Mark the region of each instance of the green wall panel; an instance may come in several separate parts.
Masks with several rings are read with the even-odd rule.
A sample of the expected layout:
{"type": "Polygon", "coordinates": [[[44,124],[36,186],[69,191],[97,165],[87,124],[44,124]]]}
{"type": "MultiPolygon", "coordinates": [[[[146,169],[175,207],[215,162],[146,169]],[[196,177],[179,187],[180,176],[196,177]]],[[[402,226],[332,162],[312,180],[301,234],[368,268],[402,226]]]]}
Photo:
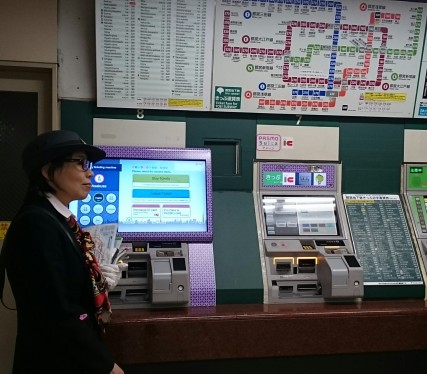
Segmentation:
{"type": "Polygon", "coordinates": [[[263,289],[261,267],[254,207],[252,193],[235,191],[219,191],[213,193],[214,239],[214,254],[217,290],[217,304],[236,303],[263,303],[263,289]]]}
{"type": "Polygon", "coordinates": [[[377,124],[355,123],[348,123],[340,125],[340,157],[343,166],[342,189],[343,193],[400,193],[400,168],[403,161],[404,139],[404,126],[396,124],[377,124]]]}
{"type": "Polygon", "coordinates": [[[96,107],[93,102],[77,101],[68,101],[66,100],[61,102],[61,128],[65,130],[69,130],[76,131],[85,141],[89,143],[93,143],[93,122],[94,114],[96,107]]]}
{"type": "MultiPolygon", "coordinates": [[[[238,142],[240,146],[238,157],[239,162],[237,175],[229,175],[228,170],[235,167],[231,158],[225,161],[228,163],[224,166],[224,173],[218,170],[213,170],[214,177],[213,178],[214,190],[241,190],[252,191],[253,162],[255,157],[256,127],[256,122],[254,118],[239,118],[231,116],[225,116],[222,114],[217,114],[210,118],[192,117],[187,118],[187,147],[206,147],[206,143],[213,140],[225,142],[238,142]]],[[[215,163],[215,158],[221,156],[213,150],[212,155],[214,168],[220,166],[220,163],[215,163]]]]}
{"type": "MultiPolygon", "coordinates": [[[[296,356],[274,357],[274,345],[271,345],[272,357],[250,357],[243,359],[224,359],[193,361],[165,362],[142,364],[126,365],[122,367],[127,374],[161,374],[177,372],[212,374],[223,373],[227,374],[232,373],[261,373],[267,370],[271,373],[314,374],[359,374],[365,371],[377,374],[393,374],[397,373],[408,374],[418,373],[422,374],[425,370],[425,358],[427,354],[427,350],[386,352],[374,352],[350,354],[296,356]]],[[[282,338],[287,343],[292,342],[292,335],[299,331],[290,331],[282,338]]],[[[316,339],[316,336],[308,336],[307,339],[316,339]]]]}
{"type": "MultiPolygon", "coordinates": [[[[214,255],[217,289],[217,304],[248,303],[263,303],[263,286],[255,216],[252,194],[253,163],[256,153],[256,124],[296,126],[299,117],[292,115],[267,115],[206,112],[168,111],[144,110],[144,120],[169,121],[186,122],[186,147],[203,147],[207,144],[212,144],[213,159],[217,158],[219,152],[223,152],[215,166],[213,181],[214,197],[214,255]],[[229,164],[233,160],[231,148],[227,148],[227,143],[240,142],[240,156],[239,174],[229,175],[234,166],[229,164]],[[222,162],[228,163],[222,166],[222,162]]],[[[340,127],[339,157],[343,164],[342,189],[343,193],[400,193],[400,166],[403,161],[404,129],[427,129],[427,121],[415,119],[369,118],[354,118],[323,116],[302,116],[299,126],[340,127]]],[[[92,142],[93,118],[136,119],[137,110],[133,109],[99,108],[92,102],[61,100],[61,128],[77,131],[87,142],[92,142]]]]}

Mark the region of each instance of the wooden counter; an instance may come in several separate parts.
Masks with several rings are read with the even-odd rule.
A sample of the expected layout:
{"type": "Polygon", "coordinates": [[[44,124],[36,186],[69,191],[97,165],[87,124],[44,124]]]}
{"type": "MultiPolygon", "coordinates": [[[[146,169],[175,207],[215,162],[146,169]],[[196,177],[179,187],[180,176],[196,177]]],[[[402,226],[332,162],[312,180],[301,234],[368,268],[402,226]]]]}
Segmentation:
{"type": "Polygon", "coordinates": [[[332,305],[328,304],[296,304],[274,305],[253,304],[247,305],[220,305],[213,307],[194,307],[172,310],[143,309],[113,310],[112,322],[107,329],[106,337],[108,345],[119,363],[126,365],[161,362],[227,359],[238,359],[254,357],[276,357],[398,351],[427,350],[427,308],[424,300],[388,300],[386,301],[365,301],[359,304],[332,305]]]}

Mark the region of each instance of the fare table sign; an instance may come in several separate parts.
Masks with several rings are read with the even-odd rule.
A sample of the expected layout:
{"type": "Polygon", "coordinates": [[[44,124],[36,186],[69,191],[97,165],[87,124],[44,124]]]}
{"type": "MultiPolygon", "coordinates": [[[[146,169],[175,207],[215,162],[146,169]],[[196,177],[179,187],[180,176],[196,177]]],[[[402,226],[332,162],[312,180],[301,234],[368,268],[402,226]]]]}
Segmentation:
{"type": "Polygon", "coordinates": [[[364,281],[365,286],[401,286],[422,285],[423,281],[416,253],[400,197],[399,195],[349,194],[344,194],[343,199],[355,251],[363,267],[364,281]]]}
{"type": "Polygon", "coordinates": [[[137,0],[133,1],[113,0],[96,0],[96,53],[97,75],[97,105],[103,107],[184,110],[210,110],[210,96],[212,61],[213,23],[215,2],[210,0],[137,0]]]}

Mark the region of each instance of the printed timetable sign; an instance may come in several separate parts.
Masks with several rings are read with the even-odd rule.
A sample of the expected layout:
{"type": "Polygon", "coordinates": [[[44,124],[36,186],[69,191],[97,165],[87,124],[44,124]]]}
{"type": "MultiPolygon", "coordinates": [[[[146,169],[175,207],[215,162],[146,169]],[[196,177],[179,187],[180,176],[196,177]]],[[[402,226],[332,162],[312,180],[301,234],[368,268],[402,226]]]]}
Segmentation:
{"type": "MultiPolygon", "coordinates": [[[[427,4],[413,2],[372,0],[368,2],[351,0],[334,1],[282,0],[218,0],[216,4],[212,93],[212,110],[266,113],[384,117],[413,117],[417,86],[420,78],[424,89],[425,71],[419,78],[427,12],[427,4]],[[229,88],[233,89],[232,94],[226,94],[229,88]]],[[[427,116],[427,98],[418,111],[420,115],[427,116]]]]}
{"type": "Polygon", "coordinates": [[[139,108],[185,110],[209,110],[211,85],[214,1],[208,0],[140,0],[134,1],[112,0],[96,0],[96,46],[97,68],[97,106],[104,107],[139,108]]]}
{"type": "Polygon", "coordinates": [[[401,200],[399,195],[376,195],[354,194],[343,194],[343,200],[355,251],[363,267],[364,281],[364,286],[400,286],[423,285],[422,276],[414,247],[404,212],[401,200]]]}

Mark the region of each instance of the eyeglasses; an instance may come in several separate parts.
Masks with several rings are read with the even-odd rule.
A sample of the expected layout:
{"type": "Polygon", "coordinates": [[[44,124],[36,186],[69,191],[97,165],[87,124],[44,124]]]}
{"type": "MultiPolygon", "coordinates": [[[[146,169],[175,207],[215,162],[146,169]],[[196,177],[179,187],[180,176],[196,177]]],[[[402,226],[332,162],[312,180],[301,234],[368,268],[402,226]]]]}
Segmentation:
{"type": "Polygon", "coordinates": [[[66,159],[64,159],[64,162],[71,162],[78,163],[81,167],[83,171],[88,171],[86,170],[92,169],[92,162],[86,159],[70,158],[66,159]]]}

